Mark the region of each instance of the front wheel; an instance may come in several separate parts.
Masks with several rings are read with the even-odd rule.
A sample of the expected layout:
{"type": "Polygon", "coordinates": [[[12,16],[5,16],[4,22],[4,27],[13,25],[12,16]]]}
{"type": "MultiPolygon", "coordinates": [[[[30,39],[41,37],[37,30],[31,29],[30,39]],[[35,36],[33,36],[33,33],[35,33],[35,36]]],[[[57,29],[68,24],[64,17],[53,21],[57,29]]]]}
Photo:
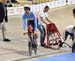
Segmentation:
{"type": "Polygon", "coordinates": [[[35,56],[37,53],[37,44],[35,44],[34,50],[35,56]]]}
{"type": "Polygon", "coordinates": [[[28,48],[29,50],[29,54],[31,57],[32,53],[32,45],[29,41],[28,48]]]}

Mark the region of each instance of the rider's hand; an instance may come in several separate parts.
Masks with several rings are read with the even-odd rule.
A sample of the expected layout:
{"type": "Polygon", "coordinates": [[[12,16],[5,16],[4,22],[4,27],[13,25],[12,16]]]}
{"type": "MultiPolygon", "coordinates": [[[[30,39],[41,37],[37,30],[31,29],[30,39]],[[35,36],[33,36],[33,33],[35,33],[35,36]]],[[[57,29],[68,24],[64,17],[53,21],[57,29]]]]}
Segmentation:
{"type": "Polygon", "coordinates": [[[26,35],[26,33],[23,33],[23,35],[26,35]]]}
{"type": "Polygon", "coordinates": [[[27,33],[28,32],[24,31],[23,35],[26,35],[27,33]]]}

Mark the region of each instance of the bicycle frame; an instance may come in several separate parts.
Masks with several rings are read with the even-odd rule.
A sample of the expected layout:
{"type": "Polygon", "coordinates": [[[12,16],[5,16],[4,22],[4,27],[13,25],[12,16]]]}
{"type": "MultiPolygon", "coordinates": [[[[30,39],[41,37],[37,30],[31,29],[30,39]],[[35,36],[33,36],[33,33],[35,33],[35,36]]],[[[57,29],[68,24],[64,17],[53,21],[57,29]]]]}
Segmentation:
{"type": "Polygon", "coordinates": [[[35,38],[34,31],[32,27],[33,26],[28,26],[28,36],[29,40],[28,44],[29,50],[29,54],[31,57],[32,53],[33,48],[34,50],[35,55],[37,52],[37,43],[35,38]]]}

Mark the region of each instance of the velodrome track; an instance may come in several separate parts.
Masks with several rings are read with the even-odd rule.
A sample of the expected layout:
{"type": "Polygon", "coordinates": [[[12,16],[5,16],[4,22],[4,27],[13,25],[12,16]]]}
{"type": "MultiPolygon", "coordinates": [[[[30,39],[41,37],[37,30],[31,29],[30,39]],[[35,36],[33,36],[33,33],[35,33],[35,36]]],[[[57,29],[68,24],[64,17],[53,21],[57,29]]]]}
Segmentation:
{"type": "MultiPolygon", "coordinates": [[[[36,58],[39,57],[38,58],[42,56],[53,55],[53,54],[62,53],[60,52],[65,53],[70,52],[70,50],[72,50],[67,47],[63,48],[59,50],[57,50],[47,49],[39,46],[38,51],[38,55],[35,56],[37,57],[35,57],[34,53],[32,57],[29,57],[28,54],[27,39],[27,35],[25,36],[23,35],[22,24],[22,15],[17,15],[19,16],[9,16],[9,22],[7,24],[7,30],[8,34],[7,35],[9,39],[10,37],[11,41],[12,42],[6,42],[2,41],[2,37],[1,32],[0,30],[0,61],[31,61],[35,60],[33,59],[36,58]]],[[[61,8],[50,9],[49,14],[48,14],[51,21],[55,23],[57,26],[61,34],[63,34],[63,32],[66,26],[71,25],[75,25],[75,19],[73,17],[72,10],[75,6],[75,5],[69,5],[71,6],[59,7],[61,8]]],[[[67,43],[71,44],[71,40],[69,39],[65,42],[69,42],[67,43]]]]}

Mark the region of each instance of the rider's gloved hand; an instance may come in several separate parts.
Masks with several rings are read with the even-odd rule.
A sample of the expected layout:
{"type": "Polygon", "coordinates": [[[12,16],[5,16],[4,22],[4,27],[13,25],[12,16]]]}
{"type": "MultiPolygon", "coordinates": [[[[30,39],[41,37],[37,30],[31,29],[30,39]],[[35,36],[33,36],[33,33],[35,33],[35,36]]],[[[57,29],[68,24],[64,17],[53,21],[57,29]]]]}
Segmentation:
{"type": "Polygon", "coordinates": [[[25,31],[24,30],[23,35],[26,35],[28,33],[25,31]]]}

